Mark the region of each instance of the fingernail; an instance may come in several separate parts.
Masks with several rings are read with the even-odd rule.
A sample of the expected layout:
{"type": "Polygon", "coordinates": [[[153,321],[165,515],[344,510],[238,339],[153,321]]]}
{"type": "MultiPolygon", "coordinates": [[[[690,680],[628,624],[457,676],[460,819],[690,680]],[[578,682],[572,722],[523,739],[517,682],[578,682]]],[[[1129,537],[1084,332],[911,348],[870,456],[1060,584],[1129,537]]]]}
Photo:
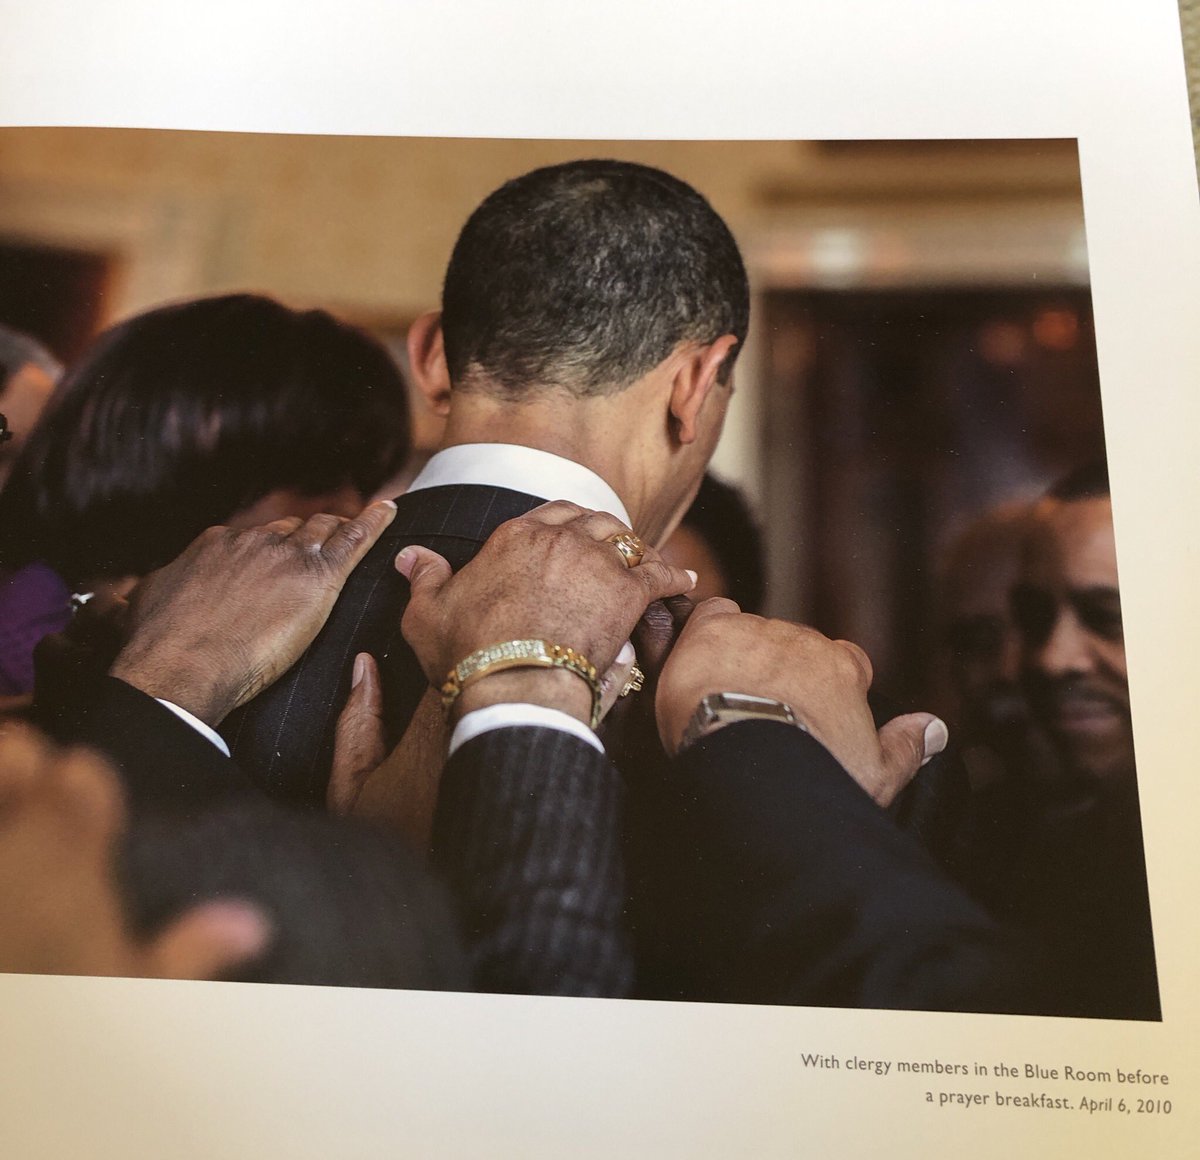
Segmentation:
{"type": "Polygon", "coordinates": [[[352,677],[352,688],[357,687],[365,675],[366,666],[365,655],[361,653],[356,656],[353,668],[352,677]]]}
{"type": "Polygon", "coordinates": [[[633,646],[631,642],[627,640],[622,646],[616,657],[615,663],[623,665],[631,664],[636,659],[636,654],[633,646]]]}
{"type": "Polygon", "coordinates": [[[394,499],[385,499],[381,501],[383,505],[387,506],[393,509],[396,509],[397,505],[394,499]]]}
{"type": "Polygon", "coordinates": [[[411,547],[407,547],[401,550],[396,559],[396,568],[408,579],[415,560],[415,553],[411,547]]]}
{"type": "Polygon", "coordinates": [[[692,587],[694,588],[698,580],[698,576],[696,572],[689,569],[684,569],[685,573],[689,576],[692,582],[692,587]]]}
{"type": "Polygon", "coordinates": [[[941,719],[935,717],[926,727],[924,734],[924,742],[925,756],[921,764],[925,765],[935,756],[946,748],[949,736],[947,727],[941,719]]]}

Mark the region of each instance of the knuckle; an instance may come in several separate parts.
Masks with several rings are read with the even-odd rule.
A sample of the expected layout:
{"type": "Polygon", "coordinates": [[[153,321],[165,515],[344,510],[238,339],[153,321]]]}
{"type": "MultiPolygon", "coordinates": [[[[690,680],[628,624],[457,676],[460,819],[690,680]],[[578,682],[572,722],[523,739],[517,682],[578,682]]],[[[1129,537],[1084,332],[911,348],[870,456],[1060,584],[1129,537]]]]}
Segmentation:
{"type": "Polygon", "coordinates": [[[652,561],[643,563],[634,569],[626,569],[642,582],[642,586],[649,592],[655,592],[664,587],[669,579],[669,570],[661,563],[652,561]]]}
{"type": "Polygon", "coordinates": [[[339,530],[339,539],[345,547],[352,550],[362,545],[368,537],[367,527],[356,521],[343,524],[339,530]]]}
{"type": "Polygon", "coordinates": [[[864,690],[869,687],[871,679],[871,668],[869,660],[862,649],[848,642],[838,641],[832,642],[835,646],[833,656],[839,672],[845,679],[850,680],[864,690]]]}
{"type": "Polygon", "coordinates": [[[605,512],[581,508],[576,519],[582,528],[613,534],[628,530],[616,518],[605,512]]]}
{"type": "Polygon", "coordinates": [[[510,540],[521,535],[532,525],[536,525],[538,521],[532,520],[527,516],[523,516],[508,520],[498,526],[492,533],[490,539],[499,542],[510,540]]]}

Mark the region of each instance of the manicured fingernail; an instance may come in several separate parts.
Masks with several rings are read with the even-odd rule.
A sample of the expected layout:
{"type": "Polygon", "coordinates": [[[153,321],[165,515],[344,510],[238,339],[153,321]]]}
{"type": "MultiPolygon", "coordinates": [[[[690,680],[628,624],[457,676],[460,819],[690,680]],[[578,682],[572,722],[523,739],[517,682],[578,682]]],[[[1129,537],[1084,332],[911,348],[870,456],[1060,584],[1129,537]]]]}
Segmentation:
{"type": "Polygon", "coordinates": [[[921,764],[924,765],[936,755],[945,749],[949,739],[948,728],[941,719],[935,717],[926,727],[924,734],[924,741],[925,757],[921,764]]]}
{"type": "Polygon", "coordinates": [[[623,665],[631,664],[636,659],[636,654],[633,646],[630,641],[626,641],[622,646],[617,655],[615,663],[623,665]]]}
{"type": "Polygon", "coordinates": [[[689,576],[692,582],[692,587],[694,588],[698,580],[698,576],[696,572],[689,569],[684,569],[685,573],[689,576]]]}
{"type": "Polygon", "coordinates": [[[403,576],[408,578],[415,561],[415,553],[411,547],[407,547],[401,550],[396,559],[396,566],[403,576]]]}
{"type": "Polygon", "coordinates": [[[356,687],[362,680],[365,675],[366,666],[365,655],[361,653],[356,656],[353,668],[352,677],[352,688],[356,687]]]}
{"type": "Polygon", "coordinates": [[[392,499],[385,499],[380,502],[385,506],[391,507],[394,510],[397,506],[396,501],[392,499]]]}

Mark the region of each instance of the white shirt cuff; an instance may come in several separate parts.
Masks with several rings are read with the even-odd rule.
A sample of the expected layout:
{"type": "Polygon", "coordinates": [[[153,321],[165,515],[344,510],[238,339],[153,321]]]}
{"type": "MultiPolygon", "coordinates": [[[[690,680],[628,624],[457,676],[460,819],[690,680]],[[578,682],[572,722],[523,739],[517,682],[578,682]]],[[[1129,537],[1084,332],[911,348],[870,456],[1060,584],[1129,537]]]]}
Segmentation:
{"type": "Polygon", "coordinates": [[[605,750],[597,735],[578,719],[562,711],[532,704],[514,703],[500,703],[467,713],[455,726],[450,739],[448,754],[452,755],[459,747],[476,736],[495,729],[517,726],[531,726],[554,729],[572,734],[591,745],[602,754],[605,750]]]}
{"type": "Polygon", "coordinates": [[[159,703],[172,712],[213,744],[227,757],[231,756],[227,744],[217,732],[183,708],[165,699],[155,698],[159,703]]]}

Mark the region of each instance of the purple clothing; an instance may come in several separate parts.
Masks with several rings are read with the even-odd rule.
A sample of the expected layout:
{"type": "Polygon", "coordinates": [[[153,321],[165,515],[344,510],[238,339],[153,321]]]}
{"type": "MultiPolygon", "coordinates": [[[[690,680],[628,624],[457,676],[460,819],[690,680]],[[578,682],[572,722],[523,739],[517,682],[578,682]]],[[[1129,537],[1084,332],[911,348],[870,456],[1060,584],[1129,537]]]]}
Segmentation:
{"type": "Polygon", "coordinates": [[[33,650],[44,636],[63,630],[71,620],[70,591],[60,576],[45,563],[34,562],[0,579],[0,696],[15,696],[32,692],[34,685],[33,650]]]}

